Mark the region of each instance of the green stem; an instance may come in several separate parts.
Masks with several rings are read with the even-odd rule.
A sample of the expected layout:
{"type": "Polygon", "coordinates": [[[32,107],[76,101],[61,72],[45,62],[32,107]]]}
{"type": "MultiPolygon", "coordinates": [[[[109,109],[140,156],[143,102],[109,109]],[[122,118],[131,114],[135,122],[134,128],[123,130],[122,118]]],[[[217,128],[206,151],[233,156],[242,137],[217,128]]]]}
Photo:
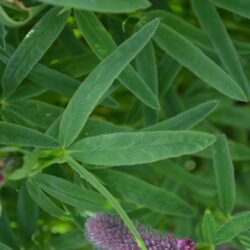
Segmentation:
{"type": "Polygon", "coordinates": [[[134,237],[137,243],[142,250],[147,250],[147,249],[141,237],[136,228],[128,216],[114,196],[103,186],[93,174],[88,171],[81,165],[71,157],[67,157],[67,161],[70,166],[74,170],[83,178],[87,181],[97,190],[112,204],[114,208],[123,220],[134,237]]]}

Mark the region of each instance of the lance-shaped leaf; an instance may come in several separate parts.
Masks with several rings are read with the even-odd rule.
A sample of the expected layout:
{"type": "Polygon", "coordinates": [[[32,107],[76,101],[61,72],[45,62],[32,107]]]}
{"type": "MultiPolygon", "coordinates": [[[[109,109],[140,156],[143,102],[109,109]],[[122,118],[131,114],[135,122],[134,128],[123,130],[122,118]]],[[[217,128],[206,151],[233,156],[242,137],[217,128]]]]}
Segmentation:
{"type": "Polygon", "coordinates": [[[225,95],[237,100],[247,101],[247,99],[245,95],[242,90],[235,81],[231,78],[219,67],[197,47],[187,40],[180,34],[171,28],[164,24],[160,24],[154,37],[154,39],[159,46],[166,52],[182,64],[192,72],[199,77],[204,81],[225,95]]]}
{"type": "Polygon", "coordinates": [[[64,113],[60,124],[59,133],[59,140],[61,145],[65,147],[69,146],[77,137],[85,124],[88,117],[112,83],[129,63],[147,43],[153,35],[160,21],[157,18],[146,25],[139,31],[121,45],[98,65],[96,69],[87,77],[83,83],[77,90],[71,99],[64,113]]]}
{"type": "Polygon", "coordinates": [[[232,0],[212,0],[216,5],[227,10],[238,14],[244,17],[249,18],[250,18],[250,4],[249,0],[242,0],[238,1],[232,0]]]}
{"type": "Polygon", "coordinates": [[[103,211],[103,210],[107,211],[111,210],[111,205],[107,202],[105,198],[95,191],[83,189],[82,187],[61,178],[56,177],[51,175],[44,174],[40,174],[33,177],[32,179],[43,191],[47,193],[51,196],[65,203],[82,210],[99,211],[103,211]]]}
{"type": "Polygon", "coordinates": [[[189,217],[194,215],[195,213],[192,207],[187,203],[174,194],[158,187],[152,185],[133,176],[116,171],[110,170],[97,170],[96,175],[104,181],[104,182],[111,192],[125,200],[125,201],[133,203],[139,206],[144,206],[157,212],[165,214],[181,216],[189,217]]]}
{"type": "Polygon", "coordinates": [[[17,87],[24,79],[30,72],[34,66],[42,57],[52,44],[60,33],[64,26],[69,15],[69,11],[59,14],[61,8],[55,7],[57,8],[52,9],[31,29],[15,51],[8,62],[5,70],[3,74],[3,85],[4,95],[7,96],[13,93],[17,87]]]}
{"type": "Polygon", "coordinates": [[[234,206],[235,200],[235,187],[234,168],[229,150],[229,149],[226,137],[223,135],[218,135],[215,143],[213,146],[213,156],[214,168],[219,199],[220,206],[222,210],[225,214],[227,214],[231,212],[234,206]]]}
{"type": "Polygon", "coordinates": [[[194,153],[202,150],[210,145],[215,141],[215,137],[209,134],[196,132],[181,131],[177,132],[171,131],[166,132],[164,131],[157,132],[117,133],[86,138],[79,141],[74,144],[68,149],[71,156],[85,163],[108,166],[140,164],[145,163],[152,162],[168,158],[194,153]]]}
{"type": "Polygon", "coordinates": [[[175,116],[151,126],[141,129],[144,131],[151,131],[170,130],[181,130],[190,129],[206,118],[206,117],[216,109],[218,105],[218,100],[214,100],[212,101],[205,102],[193,108],[187,110],[175,116]]]}
{"type": "Polygon", "coordinates": [[[33,180],[34,179],[29,179],[26,183],[27,191],[28,189],[29,194],[34,201],[36,203],[45,211],[51,215],[60,219],[66,218],[67,217],[66,213],[45,194],[42,190],[33,180]]]}
{"type": "Polygon", "coordinates": [[[125,0],[127,1],[121,0],[85,0],[86,1],[78,0],[59,0],[61,1],[55,0],[38,0],[41,2],[57,5],[65,7],[69,7],[73,8],[80,9],[88,10],[98,12],[119,13],[127,13],[136,11],[140,9],[144,9],[150,6],[150,4],[148,0],[125,0]]]}
{"type": "MultiPolygon", "coordinates": [[[[75,11],[75,15],[77,23],[81,32],[95,54],[102,60],[104,59],[117,48],[116,44],[103,25],[93,13],[85,11],[75,11]]],[[[123,72],[119,75],[118,80],[128,89],[143,102],[149,106],[155,108],[159,108],[159,104],[156,96],[154,93],[144,81],[145,79],[140,77],[133,68],[130,64],[123,72]]]]}
{"type": "Polygon", "coordinates": [[[0,122],[0,144],[9,145],[31,146],[53,148],[58,146],[56,140],[49,136],[35,130],[31,129],[18,125],[17,125],[10,123],[4,122],[0,122]]]}
{"type": "Polygon", "coordinates": [[[228,220],[228,221],[219,228],[216,234],[216,238],[215,243],[217,244],[221,244],[227,242],[231,240],[241,233],[249,229],[250,229],[250,211],[248,211],[237,215],[228,220]]]}
{"type": "Polygon", "coordinates": [[[215,7],[211,4],[210,0],[206,0],[202,1],[198,0],[192,0],[193,7],[196,14],[204,30],[205,30],[214,46],[219,57],[224,66],[232,77],[239,85],[242,89],[247,97],[250,98],[250,89],[248,81],[243,71],[240,60],[232,41],[229,36],[219,15],[215,7]]]}
{"type": "MultiPolygon", "coordinates": [[[[149,42],[145,47],[138,55],[136,58],[136,67],[138,72],[142,78],[143,78],[150,88],[155,94],[158,98],[158,76],[156,60],[155,51],[154,47],[152,42],[149,42]]],[[[144,117],[144,124],[147,126],[157,123],[158,119],[158,111],[144,105],[143,109],[144,117]]]]}
{"type": "MultiPolygon", "coordinates": [[[[170,27],[195,44],[201,47],[206,50],[209,50],[210,53],[214,53],[214,48],[207,34],[202,30],[192,25],[188,22],[187,22],[183,19],[167,11],[159,10],[153,10],[145,13],[145,16],[146,20],[151,20],[156,17],[160,18],[161,22],[165,23],[166,24],[170,27]]],[[[234,40],[234,44],[237,49],[238,53],[243,55],[245,54],[249,54],[250,50],[250,46],[249,43],[234,40]]]]}

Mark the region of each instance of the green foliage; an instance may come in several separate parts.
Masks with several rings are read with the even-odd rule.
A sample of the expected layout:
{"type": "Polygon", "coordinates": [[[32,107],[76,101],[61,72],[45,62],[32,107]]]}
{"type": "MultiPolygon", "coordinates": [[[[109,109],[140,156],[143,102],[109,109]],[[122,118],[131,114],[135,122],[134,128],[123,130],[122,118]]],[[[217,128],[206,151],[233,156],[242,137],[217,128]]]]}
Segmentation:
{"type": "Polygon", "coordinates": [[[120,216],[136,240],[141,249],[146,250],[145,244],[132,220],[136,220],[156,228],[163,233],[172,232],[176,238],[191,237],[199,250],[215,250],[225,243],[242,250],[249,250],[250,242],[249,162],[250,158],[249,131],[250,127],[249,88],[249,26],[250,8],[248,0],[192,0],[188,1],[162,0],[38,0],[24,0],[14,1],[0,0],[0,74],[1,78],[0,95],[0,249],[53,249],[58,250],[93,249],[84,232],[84,224],[88,218],[98,212],[116,213],[120,216]]]}

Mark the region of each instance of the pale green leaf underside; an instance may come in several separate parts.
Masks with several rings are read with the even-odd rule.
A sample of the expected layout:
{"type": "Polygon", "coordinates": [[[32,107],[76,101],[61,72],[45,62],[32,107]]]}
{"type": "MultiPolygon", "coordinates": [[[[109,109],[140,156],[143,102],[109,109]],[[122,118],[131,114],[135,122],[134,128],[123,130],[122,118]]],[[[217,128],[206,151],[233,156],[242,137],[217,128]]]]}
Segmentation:
{"type": "Polygon", "coordinates": [[[108,166],[141,164],[144,163],[152,162],[172,157],[195,153],[202,150],[210,145],[215,141],[215,137],[209,134],[204,133],[183,131],[175,132],[171,131],[167,132],[149,132],[121,133],[117,133],[106,135],[102,135],[94,137],[88,137],[77,142],[69,148],[69,154],[73,157],[85,163],[108,166]]]}

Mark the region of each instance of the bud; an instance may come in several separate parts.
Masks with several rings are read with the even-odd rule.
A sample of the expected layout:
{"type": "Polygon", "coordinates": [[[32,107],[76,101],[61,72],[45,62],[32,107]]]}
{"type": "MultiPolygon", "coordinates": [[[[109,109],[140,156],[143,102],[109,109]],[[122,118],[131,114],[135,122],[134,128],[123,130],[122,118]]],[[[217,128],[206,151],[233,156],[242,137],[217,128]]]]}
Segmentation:
{"type": "MultiPolygon", "coordinates": [[[[102,250],[140,250],[140,249],[134,238],[122,220],[115,216],[110,215],[106,214],[98,214],[94,217],[89,219],[86,224],[86,234],[90,241],[102,250]]],[[[136,223],[135,225],[138,231],[148,250],[196,250],[194,242],[190,239],[178,240],[174,238],[172,234],[167,235],[169,236],[164,237],[155,231],[145,227],[143,225],[136,223]]]]}

